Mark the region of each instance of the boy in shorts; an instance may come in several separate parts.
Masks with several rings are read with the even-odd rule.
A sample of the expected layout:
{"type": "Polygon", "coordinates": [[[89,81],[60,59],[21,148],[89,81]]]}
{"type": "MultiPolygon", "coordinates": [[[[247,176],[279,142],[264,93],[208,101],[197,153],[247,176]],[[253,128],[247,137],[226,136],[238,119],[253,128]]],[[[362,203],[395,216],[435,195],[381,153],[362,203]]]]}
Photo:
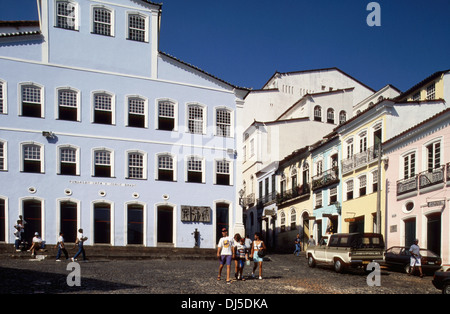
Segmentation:
{"type": "Polygon", "coordinates": [[[234,256],[234,242],[232,238],[228,236],[228,232],[226,228],[222,228],[222,237],[219,241],[218,245],[217,256],[219,258],[220,262],[219,268],[219,272],[217,280],[221,280],[221,273],[224,265],[227,264],[227,278],[226,280],[227,284],[231,283],[230,277],[231,265],[231,261],[234,256]]]}

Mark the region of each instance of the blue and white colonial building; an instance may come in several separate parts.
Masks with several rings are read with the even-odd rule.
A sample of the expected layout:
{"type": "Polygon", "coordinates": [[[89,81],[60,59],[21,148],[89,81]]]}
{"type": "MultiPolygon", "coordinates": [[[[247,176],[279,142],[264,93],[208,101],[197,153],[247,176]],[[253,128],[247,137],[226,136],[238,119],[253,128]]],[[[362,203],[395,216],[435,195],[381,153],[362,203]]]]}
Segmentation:
{"type": "Polygon", "coordinates": [[[224,225],[232,232],[244,233],[236,183],[242,177],[236,170],[236,142],[241,143],[243,137],[235,131],[235,124],[248,90],[235,86],[160,51],[158,45],[162,5],[145,0],[38,0],[39,22],[13,21],[0,24],[0,242],[14,243],[14,226],[20,214],[26,220],[25,237],[29,239],[38,231],[47,243],[56,243],[59,232],[63,232],[67,242],[74,242],[78,228],[83,228],[89,245],[106,244],[117,246],[127,245],[193,247],[195,229],[199,232],[200,248],[214,248],[224,225]]]}

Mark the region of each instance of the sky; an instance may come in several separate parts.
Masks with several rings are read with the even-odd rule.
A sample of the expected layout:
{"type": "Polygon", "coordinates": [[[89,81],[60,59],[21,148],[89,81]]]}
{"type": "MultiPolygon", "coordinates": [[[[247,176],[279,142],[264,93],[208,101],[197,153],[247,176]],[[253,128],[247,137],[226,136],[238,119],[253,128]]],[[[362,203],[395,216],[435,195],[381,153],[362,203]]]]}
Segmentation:
{"type": "MultiPolygon", "coordinates": [[[[450,69],[450,0],[385,0],[373,1],[379,5],[379,10],[367,7],[371,0],[191,0],[154,0],[163,3],[160,39],[160,50],[234,85],[256,89],[261,88],[275,72],[291,72],[332,67],[336,67],[377,91],[389,83],[401,90],[405,91],[435,72],[450,69]],[[372,22],[376,12],[381,26],[369,26],[367,22],[368,16],[372,22]]],[[[0,0],[0,20],[37,20],[36,0],[0,0]]]]}

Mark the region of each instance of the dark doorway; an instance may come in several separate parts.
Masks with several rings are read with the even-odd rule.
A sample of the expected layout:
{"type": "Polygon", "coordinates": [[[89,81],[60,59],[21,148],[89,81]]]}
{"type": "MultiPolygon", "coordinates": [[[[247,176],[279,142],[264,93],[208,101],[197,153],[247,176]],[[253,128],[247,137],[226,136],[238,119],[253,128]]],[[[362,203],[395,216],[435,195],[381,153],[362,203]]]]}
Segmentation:
{"type": "Polygon", "coordinates": [[[157,210],[157,217],[158,221],[157,226],[157,242],[162,243],[173,243],[173,208],[169,206],[159,206],[157,210]]]}
{"type": "Polygon", "coordinates": [[[439,213],[435,213],[437,214],[432,214],[427,216],[427,239],[426,248],[431,251],[440,256],[441,250],[441,214],[439,213]]]}
{"type": "Polygon", "coordinates": [[[127,215],[128,219],[127,224],[127,244],[136,244],[141,245],[143,244],[144,228],[144,206],[137,204],[129,204],[127,210],[127,215]]]}
{"type": "Polygon", "coordinates": [[[65,242],[69,242],[73,243],[76,241],[77,233],[77,210],[78,208],[77,203],[69,201],[64,201],[60,203],[60,230],[63,234],[65,242]]]}
{"type": "Polygon", "coordinates": [[[410,218],[412,219],[405,220],[405,245],[406,247],[410,247],[414,242],[414,241],[416,238],[416,219],[414,218],[410,218]]]}
{"type": "Polygon", "coordinates": [[[106,203],[98,203],[94,205],[94,243],[103,244],[111,244],[111,219],[110,204],[106,203]]]}
{"type": "Polygon", "coordinates": [[[223,203],[220,203],[216,204],[216,242],[217,244],[222,236],[221,230],[224,228],[229,228],[229,204],[223,203]]]}
{"type": "Polygon", "coordinates": [[[349,227],[349,233],[364,233],[364,216],[362,216],[354,218],[354,221],[350,222],[349,227]]]}
{"type": "Polygon", "coordinates": [[[23,240],[27,241],[31,245],[35,232],[38,232],[40,236],[42,236],[41,231],[42,233],[42,206],[41,201],[37,200],[23,200],[23,217],[26,222],[26,224],[24,229],[23,240]]]}
{"type": "MultiPolygon", "coordinates": [[[[6,216],[5,199],[0,199],[0,241],[3,242],[5,241],[6,235],[5,237],[6,227],[6,216]]],[[[16,221],[14,221],[14,226],[16,223],[16,221]]]]}

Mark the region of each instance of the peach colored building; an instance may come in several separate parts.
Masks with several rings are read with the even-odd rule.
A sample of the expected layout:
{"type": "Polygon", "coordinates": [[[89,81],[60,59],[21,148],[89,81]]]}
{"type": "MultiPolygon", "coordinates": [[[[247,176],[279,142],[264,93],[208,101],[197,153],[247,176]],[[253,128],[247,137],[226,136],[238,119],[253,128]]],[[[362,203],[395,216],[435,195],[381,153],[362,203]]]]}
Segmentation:
{"type": "Polygon", "coordinates": [[[383,143],[384,158],[387,162],[386,179],[386,246],[411,246],[413,239],[418,239],[420,248],[426,248],[441,256],[443,264],[450,263],[450,174],[450,108],[439,113],[383,143]]]}

